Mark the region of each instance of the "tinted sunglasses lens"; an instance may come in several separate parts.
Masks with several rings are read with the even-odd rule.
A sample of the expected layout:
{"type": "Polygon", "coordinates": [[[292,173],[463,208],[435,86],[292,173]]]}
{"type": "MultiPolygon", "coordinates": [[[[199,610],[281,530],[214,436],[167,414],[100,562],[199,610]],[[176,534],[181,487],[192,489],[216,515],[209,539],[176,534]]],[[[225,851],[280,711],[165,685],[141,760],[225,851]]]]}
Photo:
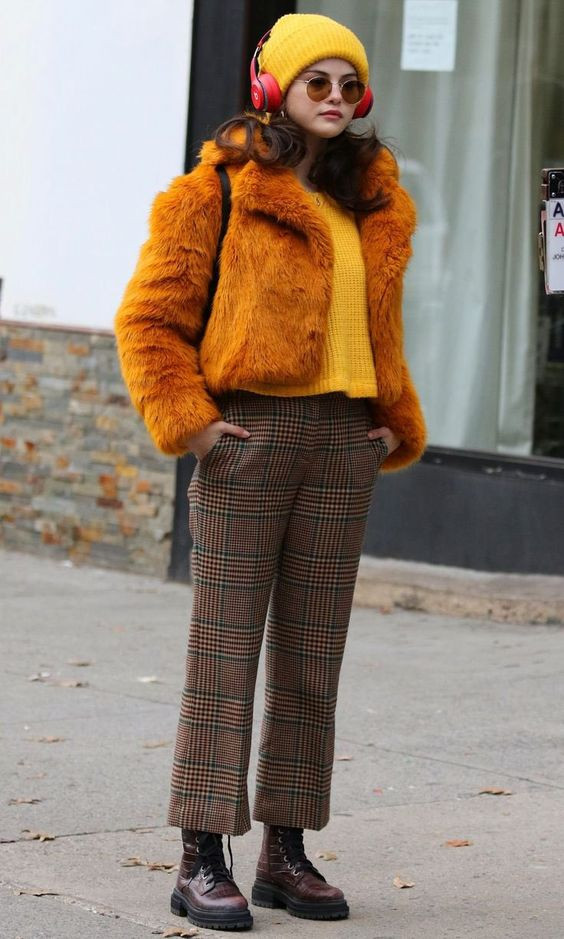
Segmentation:
{"type": "Polygon", "coordinates": [[[311,100],[318,102],[323,100],[330,94],[332,86],[328,79],[326,79],[320,76],[321,77],[315,77],[309,80],[306,85],[307,93],[311,100]]]}
{"type": "Polygon", "coordinates": [[[343,83],[342,88],[342,96],[345,101],[350,104],[358,103],[363,97],[365,90],[365,86],[360,82],[356,80],[350,80],[343,83]]]}
{"type": "MultiPolygon", "coordinates": [[[[307,81],[306,86],[308,96],[314,101],[319,102],[325,99],[332,92],[332,84],[328,79],[318,76],[307,81]]],[[[352,79],[343,83],[341,91],[344,101],[350,104],[357,104],[362,98],[365,91],[365,85],[358,81],[352,79]]]]}

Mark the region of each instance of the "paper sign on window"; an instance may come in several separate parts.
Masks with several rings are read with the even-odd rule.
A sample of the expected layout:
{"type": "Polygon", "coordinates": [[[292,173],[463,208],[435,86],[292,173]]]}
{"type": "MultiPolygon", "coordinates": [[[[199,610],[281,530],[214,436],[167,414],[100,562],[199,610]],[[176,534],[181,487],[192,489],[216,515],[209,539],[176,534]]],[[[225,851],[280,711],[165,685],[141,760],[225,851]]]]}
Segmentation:
{"type": "Polygon", "coordinates": [[[430,71],[453,71],[455,66],[456,39],[458,0],[404,0],[401,70],[430,71]]]}

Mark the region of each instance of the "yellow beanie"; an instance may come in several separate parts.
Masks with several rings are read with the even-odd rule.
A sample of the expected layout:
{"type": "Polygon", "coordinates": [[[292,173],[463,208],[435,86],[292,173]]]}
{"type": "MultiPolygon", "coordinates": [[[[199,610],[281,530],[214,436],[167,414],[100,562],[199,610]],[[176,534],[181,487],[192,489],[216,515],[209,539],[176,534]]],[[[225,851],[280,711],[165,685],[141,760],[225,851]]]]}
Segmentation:
{"type": "Polygon", "coordinates": [[[263,46],[259,55],[260,72],[267,72],[276,79],[283,95],[298,74],[321,59],[330,58],[341,58],[351,63],[355,68],[358,78],[363,84],[368,85],[369,79],[369,66],[364,46],[353,32],[345,26],[326,16],[317,14],[288,14],[279,18],[271,29],[270,36],[263,46]]]}

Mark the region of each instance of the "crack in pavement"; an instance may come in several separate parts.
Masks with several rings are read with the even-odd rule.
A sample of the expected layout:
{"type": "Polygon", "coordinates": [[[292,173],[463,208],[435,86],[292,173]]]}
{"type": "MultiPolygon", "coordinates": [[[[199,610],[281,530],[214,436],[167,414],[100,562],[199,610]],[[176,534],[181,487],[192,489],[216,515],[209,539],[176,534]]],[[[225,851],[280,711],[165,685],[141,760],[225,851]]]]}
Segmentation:
{"type": "Polygon", "coordinates": [[[557,790],[564,790],[564,785],[556,783],[542,781],[520,775],[509,771],[468,763],[420,754],[377,745],[372,743],[363,743],[354,739],[340,736],[337,739],[360,747],[365,750],[369,748],[378,751],[406,756],[423,761],[455,766],[460,768],[473,770],[505,777],[525,782],[541,787],[557,790]]]}
{"type": "MultiPolygon", "coordinates": [[[[144,927],[151,930],[153,935],[157,929],[160,935],[164,928],[162,923],[142,921],[134,918],[129,914],[111,909],[103,904],[92,905],[92,901],[85,898],[62,893],[55,892],[48,895],[49,900],[62,902],[70,906],[75,906],[84,911],[114,919],[119,919],[130,924],[144,927]]],[[[17,895],[32,896],[32,894],[20,893],[28,889],[35,889],[32,885],[0,880],[0,887],[6,888],[12,891],[17,895]]],[[[32,899],[40,900],[46,898],[39,896],[32,899]]]]}
{"type": "MultiPolygon", "coordinates": [[[[148,704],[162,705],[168,707],[178,707],[179,705],[177,701],[172,702],[159,700],[145,697],[131,692],[126,692],[122,690],[115,690],[94,684],[89,677],[85,675],[84,680],[88,681],[88,685],[85,690],[93,691],[102,694],[111,695],[115,697],[126,698],[148,704]]],[[[43,680],[36,683],[46,687],[58,688],[56,681],[43,680]]],[[[23,678],[21,674],[3,670],[1,674],[13,677],[23,678]]],[[[178,693],[178,702],[180,698],[183,689],[179,686],[178,693]]],[[[12,722],[2,722],[5,723],[18,723],[18,721],[12,722]]],[[[26,676],[25,680],[28,680],[26,676]]]]}
{"type": "MultiPolygon", "coordinates": [[[[147,833],[162,830],[166,830],[169,826],[158,825],[158,826],[125,827],[114,829],[106,829],[91,831],[74,832],[58,834],[53,836],[52,840],[58,840],[68,838],[81,837],[94,835],[122,833],[128,832],[139,833],[147,833]]],[[[30,843],[33,839],[27,838],[14,838],[12,839],[0,839],[0,845],[5,844],[30,843]]]]}

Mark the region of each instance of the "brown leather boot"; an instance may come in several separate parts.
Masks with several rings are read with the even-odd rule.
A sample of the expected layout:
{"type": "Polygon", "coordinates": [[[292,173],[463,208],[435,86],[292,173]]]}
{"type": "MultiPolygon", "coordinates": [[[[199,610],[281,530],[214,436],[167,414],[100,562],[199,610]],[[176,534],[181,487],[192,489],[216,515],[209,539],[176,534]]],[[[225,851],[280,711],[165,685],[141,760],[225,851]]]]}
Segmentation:
{"type": "Polygon", "coordinates": [[[248,928],[252,926],[253,920],[246,900],[237,887],[232,875],[233,859],[228,835],[228,844],[232,867],[227,870],[223,852],[222,834],[186,829],[182,829],[183,853],[176,885],[171,896],[171,911],[178,916],[187,916],[188,920],[196,925],[209,928],[227,929],[248,928]]]}
{"type": "Polygon", "coordinates": [[[256,879],[252,889],[252,903],[265,907],[285,907],[291,915],[313,919],[340,919],[348,916],[349,908],[341,890],[328,884],[323,876],[306,857],[303,844],[303,828],[265,825],[261,852],[257,866],[256,879]]]}

